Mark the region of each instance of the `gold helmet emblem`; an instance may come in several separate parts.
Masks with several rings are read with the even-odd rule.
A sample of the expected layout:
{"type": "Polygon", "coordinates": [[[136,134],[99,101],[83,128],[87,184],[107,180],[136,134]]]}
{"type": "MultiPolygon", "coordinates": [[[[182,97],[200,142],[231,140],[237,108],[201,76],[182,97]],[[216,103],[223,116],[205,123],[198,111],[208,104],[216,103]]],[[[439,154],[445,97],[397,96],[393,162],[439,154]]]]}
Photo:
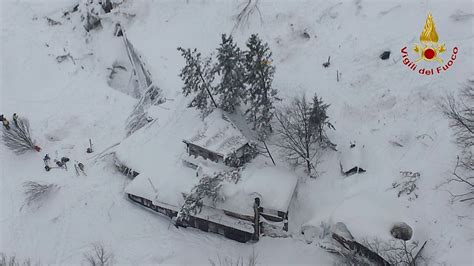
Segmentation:
{"type": "Polygon", "coordinates": [[[436,61],[442,64],[443,60],[437,56],[446,51],[445,44],[438,45],[438,39],[439,39],[431,13],[429,13],[422,33],[421,32],[420,39],[421,45],[415,44],[413,50],[420,56],[415,62],[422,60],[429,61],[436,61]]]}

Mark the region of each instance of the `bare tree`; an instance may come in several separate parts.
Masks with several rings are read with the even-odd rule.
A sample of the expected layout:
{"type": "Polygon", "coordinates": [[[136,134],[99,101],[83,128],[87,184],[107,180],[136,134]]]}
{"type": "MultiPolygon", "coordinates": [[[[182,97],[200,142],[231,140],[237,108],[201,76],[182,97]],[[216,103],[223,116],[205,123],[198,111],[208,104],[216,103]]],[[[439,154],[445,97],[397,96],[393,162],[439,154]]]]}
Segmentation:
{"type": "Polygon", "coordinates": [[[461,92],[460,99],[457,101],[453,95],[448,95],[445,100],[445,101],[441,106],[443,113],[450,121],[450,126],[454,131],[456,136],[456,140],[459,145],[466,148],[470,148],[474,146],[474,80],[469,80],[467,85],[463,89],[461,92]]]}
{"type": "Polygon", "coordinates": [[[17,118],[13,124],[9,128],[3,127],[2,139],[5,145],[11,150],[17,154],[22,154],[28,151],[34,150],[39,151],[40,149],[35,143],[32,139],[30,132],[30,128],[29,121],[24,118],[17,118]]]}
{"type": "MultiPolygon", "coordinates": [[[[15,256],[16,255],[8,256],[4,253],[0,253],[0,266],[29,266],[33,265],[29,258],[22,261],[15,256]]],[[[37,261],[34,265],[40,265],[39,261],[38,263],[37,261]]]]}
{"type": "Polygon", "coordinates": [[[94,243],[93,245],[92,243],[92,248],[89,252],[84,254],[84,256],[89,265],[94,266],[108,266],[113,264],[113,254],[105,249],[103,245],[99,243],[94,243]]]}
{"type": "Polygon", "coordinates": [[[391,265],[402,265],[413,266],[418,265],[420,261],[425,260],[420,254],[425,245],[424,245],[418,250],[419,244],[417,241],[406,242],[408,241],[398,240],[382,241],[376,238],[376,239],[370,241],[366,239],[361,243],[372,251],[382,256],[391,265]]]}
{"type": "Polygon", "coordinates": [[[303,94],[303,97],[293,99],[292,103],[276,113],[275,117],[279,123],[279,127],[276,132],[283,138],[276,145],[284,150],[288,159],[292,161],[296,164],[305,163],[308,174],[311,174],[311,170],[315,168],[313,164],[315,158],[324,147],[327,139],[325,132],[326,127],[333,128],[332,124],[328,122],[326,111],[329,106],[322,103],[322,100],[315,95],[313,103],[308,102],[303,94]]]}
{"type": "Polygon", "coordinates": [[[246,260],[241,256],[239,257],[235,260],[231,258],[225,257],[221,257],[218,253],[217,258],[217,262],[211,259],[209,259],[210,264],[213,266],[256,266],[258,262],[258,254],[257,254],[254,249],[251,254],[248,255],[247,260],[246,260]]]}
{"type": "Polygon", "coordinates": [[[465,185],[465,191],[460,193],[452,194],[453,200],[468,201],[474,200],[474,175],[472,174],[474,171],[474,157],[473,153],[474,145],[474,80],[468,80],[467,84],[462,90],[458,100],[452,95],[448,95],[441,107],[443,114],[450,120],[450,126],[454,131],[457,143],[462,149],[462,155],[457,157],[457,162],[450,179],[448,179],[447,183],[455,182],[460,183],[465,185]]]}
{"type": "Polygon", "coordinates": [[[416,192],[417,189],[418,191],[417,182],[420,178],[420,172],[402,171],[400,173],[402,177],[397,181],[392,183],[392,189],[397,189],[398,191],[398,197],[399,197],[403,195],[407,195],[410,201],[414,200],[418,198],[418,194],[416,192]]]}
{"type": "Polygon", "coordinates": [[[235,30],[248,24],[249,22],[250,17],[256,12],[258,12],[261,23],[263,20],[262,15],[258,5],[259,4],[259,0],[244,0],[239,6],[239,8],[242,8],[240,12],[235,16],[235,24],[232,30],[233,33],[235,30]]]}
{"type": "Polygon", "coordinates": [[[38,203],[40,203],[46,199],[50,194],[50,193],[59,188],[56,184],[43,184],[33,181],[23,182],[23,186],[25,190],[24,193],[26,197],[25,202],[26,205],[30,205],[38,203]]]}
{"type": "Polygon", "coordinates": [[[453,201],[458,201],[463,202],[470,201],[474,200],[474,169],[471,164],[471,166],[466,166],[466,164],[461,161],[459,156],[458,156],[456,165],[453,171],[452,176],[446,183],[458,183],[463,184],[463,192],[457,193],[452,193],[450,190],[449,192],[451,195],[453,201]]]}

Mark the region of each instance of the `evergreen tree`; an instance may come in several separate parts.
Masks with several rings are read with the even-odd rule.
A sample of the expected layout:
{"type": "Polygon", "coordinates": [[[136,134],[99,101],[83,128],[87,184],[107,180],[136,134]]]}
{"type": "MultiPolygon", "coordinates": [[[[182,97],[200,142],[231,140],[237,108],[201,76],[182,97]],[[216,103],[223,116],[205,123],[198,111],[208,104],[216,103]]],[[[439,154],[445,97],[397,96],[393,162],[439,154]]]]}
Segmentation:
{"type": "Polygon", "coordinates": [[[203,60],[201,57],[201,53],[197,52],[197,49],[192,50],[188,49],[186,50],[180,47],[178,49],[186,61],[186,65],[181,71],[179,75],[184,82],[184,86],[182,89],[183,94],[187,96],[193,93],[194,97],[188,107],[195,107],[204,113],[211,111],[214,107],[217,108],[217,105],[211,93],[212,89],[211,84],[213,82],[214,76],[211,66],[211,57],[203,60]],[[210,97],[212,103],[208,102],[210,97]]]}
{"type": "Polygon", "coordinates": [[[221,109],[228,112],[233,112],[237,106],[239,106],[245,93],[245,86],[244,81],[245,69],[243,63],[243,54],[240,49],[234,42],[232,36],[227,37],[224,33],[222,36],[222,41],[219,48],[217,48],[218,53],[217,56],[217,63],[214,68],[213,71],[221,76],[220,82],[215,89],[216,93],[221,95],[219,103],[221,109]]]}
{"type": "Polygon", "coordinates": [[[184,221],[188,220],[191,215],[195,215],[201,212],[204,200],[208,200],[212,204],[221,199],[220,190],[222,186],[222,181],[224,180],[224,176],[222,173],[218,173],[211,176],[207,175],[203,176],[199,181],[199,183],[194,186],[188,194],[183,194],[184,199],[185,201],[177,215],[178,221],[184,221]]]}
{"type": "Polygon", "coordinates": [[[328,121],[329,117],[327,115],[327,109],[330,105],[323,102],[322,98],[318,98],[315,93],[311,107],[310,120],[310,126],[317,132],[319,140],[322,143],[331,144],[328,139],[325,132],[325,128],[335,129],[333,125],[328,121]]]}
{"type": "Polygon", "coordinates": [[[261,139],[265,139],[272,130],[270,123],[274,115],[274,108],[273,103],[276,98],[277,90],[272,88],[272,82],[275,69],[271,64],[271,58],[272,54],[267,43],[262,43],[262,41],[256,34],[252,34],[247,43],[248,50],[245,54],[245,64],[246,72],[245,79],[248,89],[245,101],[246,105],[248,102],[249,106],[246,112],[248,121],[253,124],[253,129],[257,131],[261,139]]]}
{"type": "Polygon", "coordinates": [[[34,150],[39,152],[42,149],[34,143],[36,142],[32,139],[30,132],[30,126],[29,121],[25,118],[17,118],[15,123],[7,128],[6,126],[2,127],[3,130],[2,139],[5,145],[11,150],[17,154],[22,154],[28,151],[34,151],[34,150]]]}

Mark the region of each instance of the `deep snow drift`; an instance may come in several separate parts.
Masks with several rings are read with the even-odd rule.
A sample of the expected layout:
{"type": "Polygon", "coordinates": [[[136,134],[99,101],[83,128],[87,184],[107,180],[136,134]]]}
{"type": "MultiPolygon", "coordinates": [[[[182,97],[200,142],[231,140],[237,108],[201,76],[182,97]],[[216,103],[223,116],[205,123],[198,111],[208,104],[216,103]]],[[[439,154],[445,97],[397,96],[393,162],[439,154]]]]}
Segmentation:
{"type": "MultiPolygon", "coordinates": [[[[263,238],[257,243],[244,244],[193,229],[176,229],[167,218],[147,211],[129,202],[123,193],[129,180],[116,171],[109,156],[103,156],[117,148],[127,149],[119,145],[102,152],[125,138],[125,120],[138,100],[108,85],[109,68],[118,60],[127,60],[122,41],[113,36],[114,24],[106,18],[102,29],[85,34],[77,17],[67,20],[60,20],[62,11],[74,5],[72,1],[1,1],[1,112],[10,117],[15,112],[30,119],[32,134],[42,148],[43,152],[15,155],[0,144],[0,252],[49,264],[81,264],[92,242],[101,242],[113,253],[116,264],[155,264],[159,263],[206,264],[217,256],[233,258],[245,257],[254,250],[261,264],[332,264],[336,258],[317,246],[317,240],[309,245],[300,233],[302,225],[318,225],[322,222],[345,222],[355,237],[374,236],[390,238],[390,224],[402,221],[412,225],[416,239],[429,241],[423,253],[430,264],[468,265],[473,263],[473,208],[465,204],[450,202],[449,187],[440,186],[452,172],[460,149],[455,145],[448,123],[436,105],[447,93],[456,93],[473,73],[473,17],[467,15],[461,21],[453,18],[461,12],[473,14],[473,4],[469,1],[260,1],[261,21],[257,12],[244,27],[233,32],[235,39],[242,48],[250,33],[258,33],[271,47],[276,68],[274,84],[284,105],[293,97],[305,93],[310,97],[316,92],[330,105],[328,114],[336,129],[328,135],[343,151],[353,140],[363,147],[365,173],[344,177],[340,171],[340,152],[325,151],[318,166],[318,179],[310,179],[299,169],[293,169],[274,144],[279,139],[273,135],[268,142],[278,165],[299,176],[297,190],[290,204],[289,225],[292,238],[263,238]],[[418,42],[428,11],[432,12],[440,39],[449,48],[442,57],[447,58],[455,45],[459,49],[456,61],[448,71],[432,76],[420,75],[403,65],[400,49],[418,42]],[[25,206],[22,183],[31,180],[57,184],[61,188],[40,206],[25,206]],[[420,172],[418,198],[411,201],[390,188],[400,177],[400,171],[420,172]],[[45,152],[55,159],[65,156],[85,164],[87,176],[77,177],[73,170],[54,169],[45,173],[42,160],[45,152]],[[75,59],[58,63],[55,57],[69,53],[75,59]],[[89,155],[85,152],[90,137],[93,141],[95,152],[89,155]],[[378,56],[385,50],[392,51],[389,60],[382,61],[378,56]],[[58,19],[63,25],[49,26],[46,17],[58,19]],[[322,66],[329,56],[332,62],[327,69],[322,66]]],[[[168,101],[149,110],[157,122],[136,132],[156,141],[160,147],[135,155],[175,164],[186,150],[184,144],[176,141],[192,134],[202,125],[198,112],[185,106],[190,101],[181,94],[182,80],[177,76],[184,63],[176,47],[197,48],[204,54],[214,53],[222,33],[231,33],[239,5],[236,1],[129,1],[126,11],[135,14],[124,26],[133,45],[142,56],[168,101]]],[[[272,164],[268,158],[259,156],[251,164],[261,165],[272,164]]],[[[147,164],[147,170],[161,172],[147,164]]]]}

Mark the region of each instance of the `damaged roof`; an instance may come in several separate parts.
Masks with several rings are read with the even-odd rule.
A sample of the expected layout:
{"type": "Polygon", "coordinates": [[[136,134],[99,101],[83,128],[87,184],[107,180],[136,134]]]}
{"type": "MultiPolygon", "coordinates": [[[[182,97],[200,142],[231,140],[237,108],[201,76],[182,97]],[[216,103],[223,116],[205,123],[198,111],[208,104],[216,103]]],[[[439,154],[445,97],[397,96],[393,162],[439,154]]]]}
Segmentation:
{"type": "Polygon", "coordinates": [[[233,122],[228,114],[220,109],[216,109],[204,119],[202,127],[198,131],[188,138],[182,141],[188,144],[192,144],[200,147],[225,157],[249,143],[248,139],[242,132],[233,122]]]}

